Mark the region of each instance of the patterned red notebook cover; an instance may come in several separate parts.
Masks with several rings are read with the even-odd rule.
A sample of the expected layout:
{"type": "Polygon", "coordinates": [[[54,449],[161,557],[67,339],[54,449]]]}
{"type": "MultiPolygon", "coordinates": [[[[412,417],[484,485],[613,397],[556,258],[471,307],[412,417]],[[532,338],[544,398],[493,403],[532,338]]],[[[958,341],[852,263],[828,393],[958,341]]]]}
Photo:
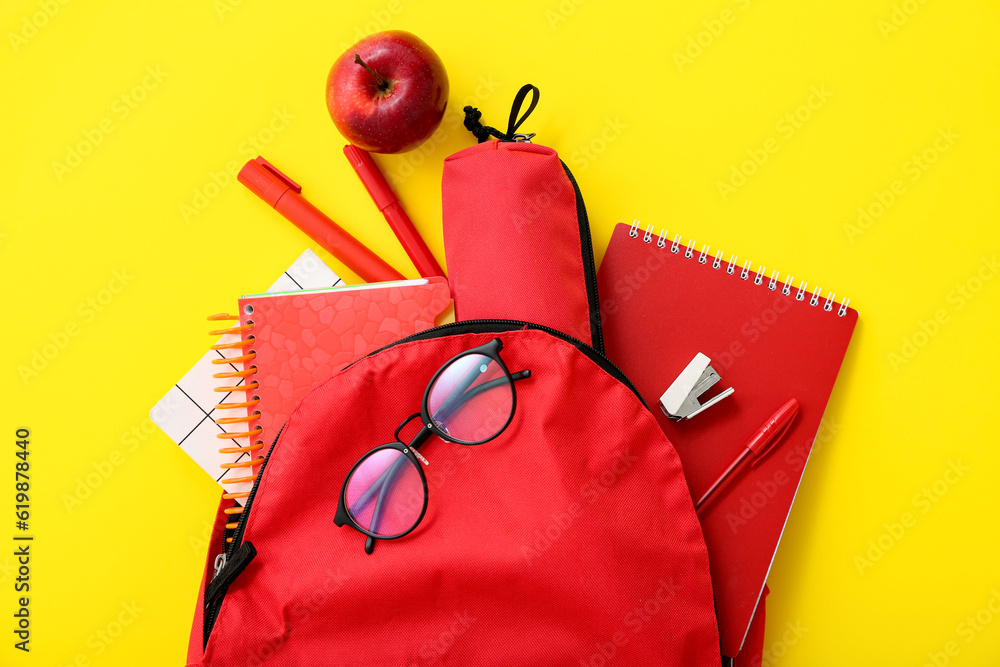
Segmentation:
{"type": "Polygon", "coordinates": [[[435,277],[420,281],[409,281],[383,286],[373,284],[319,291],[307,291],[274,296],[257,294],[239,300],[241,326],[253,322],[253,328],[246,333],[255,337],[252,348],[257,356],[244,364],[257,366],[257,373],[247,379],[259,382],[259,388],[247,394],[259,396],[261,402],[252,409],[262,413],[257,423],[264,431],[254,439],[264,442],[266,452],[298,402],[312,387],[355,359],[401,338],[434,327],[435,319],[448,307],[451,298],[447,280],[435,277]]]}
{"type": "Polygon", "coordinates": [[[800,288],[734,265],[709,253],[638,230],[633,238],[629,224],[617,224],[598,275],[606,353],[636,385],[681,458],[692,496],[697,499],[738,455],[747,439],[787,400],[794,397],[801,403],[798,415],[778,447],[733,482],[700,517],[709,552],[724,655],[732,657],[738,654],[760,597],[788,515],[858,317],[857,312],[827,297],[802,290],[802,300],[797,299],[800,288]],[[730,386],[736,393],[689,420],[671,422],[658,406],[658,399],[699,351],[707,355],[722,379],[702,397],[702,401],[730,386]]]}

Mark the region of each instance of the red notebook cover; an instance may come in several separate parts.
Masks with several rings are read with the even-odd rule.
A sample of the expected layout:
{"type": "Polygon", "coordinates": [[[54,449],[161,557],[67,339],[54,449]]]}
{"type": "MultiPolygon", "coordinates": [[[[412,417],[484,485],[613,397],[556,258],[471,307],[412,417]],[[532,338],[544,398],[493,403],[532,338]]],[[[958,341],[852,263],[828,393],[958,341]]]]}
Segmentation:
{"type": "Polygon", "coordinates": [[[769,588],[765,585],[763,592],[754,614],[743,645],[739,654],[734,661],[732,667],[762,667],[764,663],[763,653],[765,634],[766,608],[766,599],[769,594],[769,588]]]}
{"type": "Polygon", "coordinates": [[[406,336],[434,327],[435,320],[450,304],[450,291],[445,278],[431,278],[385,284],[375,283],[351,287],[273,295],[268,294],[252,295],[239,300],[241,325],[254,324],[245,336],[254,335],[252,347],[257,357],[245,363],[245,367],[256,366],[258,371],[247,380],[259,382],[259,387],[248,395],[248,400],[256,395],[261,401],[248,410],[261,412],[260,418],[249,426],[261,426],[264,431],[254,438],[269,447],[298,402],[312,387],[355,359],[406,336]]]}
{"type": "Polygon", "coordinates": [[[751,271],[703,248],[698,250],[627,224],[617,224],[598,275],[606,353],[633,381],[681,458],[692,496],[697,499],[740,453],[744,444],[787,399],[796,398],[800,404],[798,415],[778,447],[734,480],[700,516],[710,559],[724,656],[735,657],[743,644],[828,401],[857,320],[858,312],[829,298],[777,280],[777,276],[751,271]],[[688,420],[674,422],[666,417],[657,403],[660,397],[698,352],[706,354],[722,379],[701,397],[701,402],[730,386],[734,394],[688,420]]]}

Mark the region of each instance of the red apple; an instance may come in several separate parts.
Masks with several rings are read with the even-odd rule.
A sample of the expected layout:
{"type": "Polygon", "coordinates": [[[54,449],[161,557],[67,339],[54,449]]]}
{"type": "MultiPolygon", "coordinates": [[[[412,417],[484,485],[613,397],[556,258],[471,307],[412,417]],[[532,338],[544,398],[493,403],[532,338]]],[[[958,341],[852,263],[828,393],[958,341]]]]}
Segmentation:
{"type": "Polygon", "coordinates": [[[327,106],[335,124],[348,141],[368,151],[382,153],[399,153],[413,149],[432,135],[442,120],[449,94],[449,83],[443,63],[436,53],[422,40],[409,32],[393,30],[373,34],[360,41],[339,57],[332,67],[326,85],[327,106]]]}

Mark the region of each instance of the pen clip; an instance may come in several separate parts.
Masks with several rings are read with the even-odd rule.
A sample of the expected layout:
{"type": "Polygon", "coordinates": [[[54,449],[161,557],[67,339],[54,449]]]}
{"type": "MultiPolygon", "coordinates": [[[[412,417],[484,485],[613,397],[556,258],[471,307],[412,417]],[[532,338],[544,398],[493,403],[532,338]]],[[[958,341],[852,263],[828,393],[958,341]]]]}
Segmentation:
{"type": "Polygon", "coordinates": [[[758,454],[751,463],[751,469],[755,468],[775,447],[780,442],[787,432],[794,421],[790,419],[774,435],[767,444],[758,454]]]}
{"type": "Polygon", "coordinates": [[[284,183],[298,194],[301,194],[302,187],[267,161],[262,156],[258,156],[254,161],[258,163],[262,167],[284,183]]]}

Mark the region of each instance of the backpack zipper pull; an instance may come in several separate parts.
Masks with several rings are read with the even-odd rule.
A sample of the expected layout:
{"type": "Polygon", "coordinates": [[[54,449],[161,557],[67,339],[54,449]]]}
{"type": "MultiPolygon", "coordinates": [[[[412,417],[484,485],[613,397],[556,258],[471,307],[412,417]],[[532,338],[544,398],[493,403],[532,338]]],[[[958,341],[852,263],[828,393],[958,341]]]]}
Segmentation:
{"type": "MultiPolygon", "coordinates": [[[[222,567],[218,569],[216,575],[206,588],[204,598],[206,606],[212,603],[215,599],[224,594],[230,585],[236,579],[255,557],[257,553],[255,548],[251,542],[244,541],[233,553],[231,558],[225,558],[222,567]]],[[[221,559],[217,558],[217,565],[221,559]]]]}
{"type": "Polygon", "coordinates": [[[226,554],[223,552],[216,556],[214,563],[214,574],[212,580],[213,582],[225,566],[227,561],[226,554]]]}

